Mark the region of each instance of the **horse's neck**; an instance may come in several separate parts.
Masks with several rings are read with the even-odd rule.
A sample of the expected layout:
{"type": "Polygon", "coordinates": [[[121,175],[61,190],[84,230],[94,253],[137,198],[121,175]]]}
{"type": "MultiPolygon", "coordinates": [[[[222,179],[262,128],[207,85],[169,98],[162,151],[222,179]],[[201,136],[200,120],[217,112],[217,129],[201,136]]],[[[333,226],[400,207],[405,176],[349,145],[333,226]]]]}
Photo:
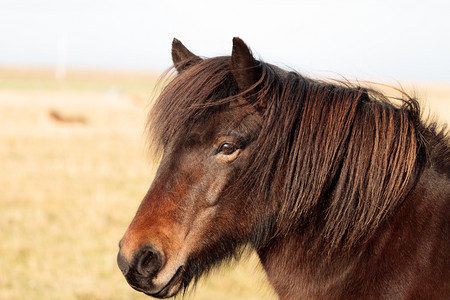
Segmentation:
{"type": "Polygon", "coordinates": [[[329,291],[335,285],[342,285],[348,280],[347,274],[355,269],[357,260],[341,262],[335,261],[331,263],[329,259],[323,259],[319,253],[315,254],[308,251],[306,245],[312,241],[303,241],[299,235],[294,234],[289,237],[285,237],[272,242],[270,245],[257,251],[270,283],[278,295],[280,299],[331,299],[329,291]]]}
{"type": "Polygon", "coordinates": [[[414,188],[410,191],[402,205],[394,213],[379,229],[372,240],[363,248],[355,251],[354,255],[345,258],[326,259],[319,253],[309,253],[307,247],[311,241],[302,239],[301,235],[295,233],[290,236],[271,241],[269,245],[257,251],[269,280],[281,299],[347,299],[354,298],[377,299],[381,298],[404,299],[417,295],[434,297],[436,292],[448,296],[449,292],[448,281],[450,268],[448,258],[449,241],[450,179],[445,175],[428,166],[423,171],[414,188]],[[443,279],[441,287],[436,287],[436,283],[443,279]]]}

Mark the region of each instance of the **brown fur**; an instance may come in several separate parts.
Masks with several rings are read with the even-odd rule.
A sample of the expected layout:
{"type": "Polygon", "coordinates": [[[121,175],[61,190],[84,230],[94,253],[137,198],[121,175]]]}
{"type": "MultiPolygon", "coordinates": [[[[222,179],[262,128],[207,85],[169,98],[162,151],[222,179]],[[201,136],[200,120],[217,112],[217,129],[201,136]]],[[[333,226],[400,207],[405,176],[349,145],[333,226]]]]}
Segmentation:
{"type": "MultiPolygon", "coordinates": [[[[445,299],[449,294],[449,255],[450,147],[447,133],[421,121],[418,101],[405,95],[400,107],[377,91],[352,85],[323,82],[306,78],[297,73],[284,71],[263,62],[254,60],[249,50],[241,40],[235,38],[232,57],[219,57],[202,60],[175,40],[173,53],[175,66],[179,74],[164,90],[150,112],[148,126],[154,147],[164,152],[162,163],[149,197],[145,199],[135,218],[142,221],[127,231],[123,248],[133,248],[126,241],[139,232],[151,228],[172,228],[176,232],[186,218],[196,223],[196,215],[203,215],[202,225],[194,228],[195,236],[184,248],[189,254],[182,270],[184,287],[207,271],[215,264],[238,253],[246,245],[251,245],[257,252],[272,284],[281,299],[445,299]],[[236,160],[218,162],[212,149],[218,145],[217,140],[229,141],[232,137],[241,148],[236,160]],[[173,220],[164,215],[162,207],[175,204],[173,220]],[[183,194],[173,193],[179,185],[187,187],[183,194]],[[145,208],[150,201],[156,202],[161,208],[145,208]],[[204,214],[205,207],[214,207],[212,213],[204,214]],[[219,178],[227,184],[217,184],[219,178]]],[[[157,244],[150,232],[141,243],[157,244]]],[[[176,249],[173,245],[157,247],[176,249]]],[[[128,255],[130,265],[133,258],[128,255]]]]}
{"type": "MultiPolygon", "coordinates": [[[[263,64],[264,75],[259,91],[252,97],[266,103],[265,121],[258,138],[258,152],[254,154],[253,162],[242,178],[248,188],[257,190],[260,197],[269,199],[276,193],[280,200],[279,223],[298,227],[310,215],[316,215],[315,209],[323,209],[319,203],[325,200],[329,203],[325,210],[326,218],[322,233],[327,239],[327,245],[334,250],[343,246],[351,248],[352,244],[370,237],[384,218],[401,200],[405,190],[413,175],[420,146],[415,127],[419,114],[417,100],[406,99],[402,108],[395,107],[389,100],[377,92],[355,87],[342,86],[310,80],[292,72],[283,79],[279,78],[269,65],[263,64]],[[282,179],[282,189],[270,183],[282,179]]],[[[228,102],[236,101],[239,96],[223,94],[219,90],[232,78],[229,67],[229,57],[223,57],[204,61],[194,66],[178,77],[166,88],[151,112],[149,124],[150,136],[159,138],[159,143],[162,147],[182,131],[190,129],[190,123],[194,124],[223,109],[228,102]]]]}

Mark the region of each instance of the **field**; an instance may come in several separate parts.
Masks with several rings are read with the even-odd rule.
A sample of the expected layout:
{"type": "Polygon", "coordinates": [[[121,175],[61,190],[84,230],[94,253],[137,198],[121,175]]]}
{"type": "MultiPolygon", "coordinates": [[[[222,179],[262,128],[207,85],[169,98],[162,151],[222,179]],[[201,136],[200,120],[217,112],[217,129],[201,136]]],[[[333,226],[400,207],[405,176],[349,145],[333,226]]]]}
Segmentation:
{"type": "MultiPolygon", "coordinates": [[[[155,83],[157,78],[155,74],[88,72],[72,71],[64,81],[55,80],[51,70],[0,69],[0,188],[0,225],[1,229],[0,258],[0,299],[149,299],[129,287],[116,265],[118,242],[132,218],[152,179],[157,164],[146,153],[144,125],[149,101],[156,92],[155,83]]],[[[222,268],[200,283],[195,293],[190,294],[186,299],[275,299],[254,254],[237,264],[222,268]]],[[[407,91],[415,90],[426,106],[440,115],[441,120],[450,121],[450,84],[427,83],[405,86],[407,91]]]]}

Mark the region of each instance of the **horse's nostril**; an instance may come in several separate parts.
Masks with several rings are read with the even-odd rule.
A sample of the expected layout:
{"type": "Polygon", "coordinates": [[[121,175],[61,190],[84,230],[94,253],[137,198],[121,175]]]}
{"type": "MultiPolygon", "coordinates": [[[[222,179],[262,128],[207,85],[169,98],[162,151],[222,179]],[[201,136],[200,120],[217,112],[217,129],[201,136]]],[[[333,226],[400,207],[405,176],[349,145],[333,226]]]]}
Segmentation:
{"type": "Polygon", "coordinates": [[[156,274],[161,267],[163,263],[163,256],[161,252],[152,245],[148,245],[141,249],[136,258],[136,268],[139,273],[144,276],[150,276],[156,274]]]}

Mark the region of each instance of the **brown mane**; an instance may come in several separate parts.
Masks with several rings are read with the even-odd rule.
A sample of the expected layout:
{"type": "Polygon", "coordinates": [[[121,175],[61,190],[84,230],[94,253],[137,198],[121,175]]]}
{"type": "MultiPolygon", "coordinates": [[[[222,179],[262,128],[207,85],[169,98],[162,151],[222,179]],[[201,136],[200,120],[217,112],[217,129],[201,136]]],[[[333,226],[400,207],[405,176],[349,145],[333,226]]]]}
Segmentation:
{"type": "MultiPolygon", "coordinates": [[[[255,197],[261,197],[270,201],[275,197],[281,203],[278,208],[275,232],[282,235],[290,231],[289,226],[301,226],[314,223],[312,235],[322,235],[322,240],[315,246],[324,247],[331,253],[340,248],[351,249],[354,245],[368,240],[383,220],[400,204],[413,180],[419,156],[426,156],[422,135],[433,128],[426,129],[420,122],[420,113],[418,101],[409,97],[400,106],[396,106],[386,97],[377,91],[345,84],[330,83],[311,80],[293,72],[281,74],[271,66],[260,61],[262,76],[252,90],[239,94],[230,70],[229,57],[218,57],[201,61],[176,77],[164,91],[150,112],[148,126],[152,140],[163,148],[173,136],[187,130],[191,124],[201,122],[245,94],[264,108],[264,123],[257,142],[258,151],[252,154],[254,163],[250,165],[241,179],[255,197]]],[[[442,139],[448,140],[446,134],[442,133],[442,139]]]]}
{"type": "Polygon", "coordinates": [[[178,75],[172,78],[152,107],[147,124],[151,149],[162,155],[157,174],[119,245],[118,265],[131,287],[152,296],[162,298],[174,296],[219,264],[239,257],[248,249],[255,250],[270,282],[280,299],[392,299],[445,299],[449,292],[449,264],[450,146],[448,132],[433,122],[422,122],[418,101],[400,90],[401,98],[390,98],[375,90],[346,82],[314,80],[256,60],[242,39],[234,38],[231,56],[203,59],[190,52],[180,41],[173,39],[172,58],[178,75]]]}

